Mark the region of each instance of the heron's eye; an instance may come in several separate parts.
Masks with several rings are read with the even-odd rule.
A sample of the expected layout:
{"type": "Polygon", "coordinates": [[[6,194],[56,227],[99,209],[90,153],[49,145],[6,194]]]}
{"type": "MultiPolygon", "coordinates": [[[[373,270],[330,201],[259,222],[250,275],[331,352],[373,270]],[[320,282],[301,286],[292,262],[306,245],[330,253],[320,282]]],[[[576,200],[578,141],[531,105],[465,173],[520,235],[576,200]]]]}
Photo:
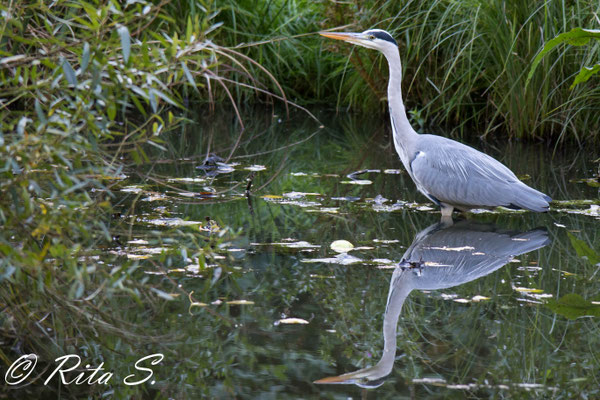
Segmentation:
{"type": "Polygon", "coordinates": [[[373,35],[368,35],[368,39],[370,40],[374,40],[375,38],[375,36],[373,35]]]}

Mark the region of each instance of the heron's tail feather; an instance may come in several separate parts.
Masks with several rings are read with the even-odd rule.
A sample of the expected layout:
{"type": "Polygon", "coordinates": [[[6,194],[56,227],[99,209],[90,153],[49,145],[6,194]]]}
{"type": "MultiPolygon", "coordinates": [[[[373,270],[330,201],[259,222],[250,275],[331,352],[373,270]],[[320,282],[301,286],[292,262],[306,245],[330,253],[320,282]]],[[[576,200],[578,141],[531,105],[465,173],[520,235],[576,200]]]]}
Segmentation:
{"type": "Polygon", "coordinates": [[[509,207],[525,209],[537,212],[545,212],[549,211],[549,204],[552,200],[549,196],[522,183],[517,191],[514,192],[514,197],[509,207]]]}

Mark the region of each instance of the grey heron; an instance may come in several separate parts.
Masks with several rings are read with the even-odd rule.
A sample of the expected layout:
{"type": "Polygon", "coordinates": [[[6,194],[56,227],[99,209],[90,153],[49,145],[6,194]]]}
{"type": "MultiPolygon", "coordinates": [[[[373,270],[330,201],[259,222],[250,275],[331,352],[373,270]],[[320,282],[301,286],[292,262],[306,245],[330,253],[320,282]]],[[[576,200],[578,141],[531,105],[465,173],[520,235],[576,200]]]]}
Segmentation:
{"type": "Polygon", "coordinates": [[[378,29],[372,29],[359,33],[319,32],[322,36],[347,42],[380,51],[386,57],[389,67],[388,102],[395,148],[406,170],[420,192],[441,208],[442,218],[450,218],[454,208],[463,212],[478,208],[489,209],[501,206],[513,209],[524,209],[537,212],[545,212],[549,210],[550,197],[528,186],[519,180],[511,170],[495,159],[469,146],[444,137],[428,134],[418,134],[412,127],[407,117],[401,91],[401,82],[402,72],[398,46],[396,42],[388,32],[378,29]]]}
{"type": "Polygon", "coordinates": [[[526,232],[509,231],[490,224],[480,224],[465,220],[455,224],[442,222],[431,226],[418,233],[410,246],[402,256],[402,260],[395,269],[391,278],[383,324],[384,347],[381,358],[376,365],[341,375],[324,378],[314,382],[321,384],[354,384],[363,388],[376,388],[382,384],[393,368],[397,346],[397,331],[398,321],[404,302],[413,290],[440,290],[464,284],[487,275],[499,269],[515,257],[543,247],[551,242],[545,229],[537,229],[526,232]]]}

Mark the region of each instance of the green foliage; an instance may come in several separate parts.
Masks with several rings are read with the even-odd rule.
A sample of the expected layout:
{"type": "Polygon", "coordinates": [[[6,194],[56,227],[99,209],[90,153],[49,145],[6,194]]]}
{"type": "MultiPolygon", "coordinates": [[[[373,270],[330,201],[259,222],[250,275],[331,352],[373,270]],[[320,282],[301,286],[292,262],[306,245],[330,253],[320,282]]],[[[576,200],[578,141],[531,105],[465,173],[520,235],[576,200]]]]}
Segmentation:
{"type": "MultiPolygon", "coordinates": [[[[575,46],[583,46],[588,44],[593,39],[600,40],[600,30],[592,30],[580,28],[573,28],[571,31],[560,34],[547,42],[533,61],[527,77],[526,86],[528,85],[536,69],[543,58],[545,56],[556,47],[561,44],[567,44],[575,46]]],[[[600,64],[597,64],[591,68],[587,67],[583,67],[578,74],[571,86],[571,90],[576,85],[585,82],[593,75],[600,71],[600,64]]]]}
{"type": "Polygon", "coordinates": [[[598,4],[590,1],[489,1],[382,1],[344,2],[288,0],[234,2],[223,0],[212,3],[222,11],[217,18],[224,23],[218,34],[219,42],[235,46],[272,72],[277,77],[288,94],[302,103],[384,113],[386,109],[387,66],[384,58],[376,52],[321,38],[315,32],[342,26],[344,31],[360,31],[374,27],[389,30],[398,39],[404,71],[403,92],[408,108],[419,112],[426,132],[446,127],[451,134],[466,137],[492,136],[577,142],[597,139],[600,128],[600,117],[595,109],[600,98],[600,86],[580,84],[572,90],[564,84],[580,71],[582,63],[591,65],[598,60],[599,43],[558,53],[551,61],[541,63],[527,85],[527,72],[546,39],[560,34],[575,26],[597,25],[598,4]],[[258,47],[251,43],[264,43],[258,47]]]}
{"type": "MultiPolygon", "coordinates": [[[[206,9],[181,24],[165,12],[165,3],[101,1],[74,2],[69,0],[41,1],[5,2],[0,5],[0,198],[0,299],[4,316],[0,323],[4,346],[0,350],[0,357],[6,365],[16,352],[36,352],[47,361],[71,351],[79,352],[87,348],[97,360],[105,356],[102,349],[89,350],[86,346],[89,337],[108,332],[121,332],[121,337],[138,334],[136,325],[114,328],[119,317],[102,309],[122,296],[130,298],[134,307],[157,307],[170,295],[173,285],[149,284],[139,271],[142,262],[124,257],[114,248],[121,246],[120,237],[127,237],[127,211],[120,208],[112,190],[138,166],[149,161],[149,148],[165,150],[164,134],[177,127],[185,117],[185,104],[207,99],[213,102],[223,99],[238,102],[231,94],[232,83],[252,87],[258,85],[267,93],[271,84],[243,72],[252,61],[234,51],[219,47],[208,36],[218,25],[211,10],[206,9]],[[52,341],[46,336],[54,331],[52,341]]],[[[181,228],[164,232],[153,240],[159,242],[160,262],[167,266],[191,257],[201,264],[225,238],[213,239],[200,231],[181,228]]],[[[123,353],[139,351],[130,343],[121,347],[123,353]]]]}
{"type": "Polygon", "coordinates": [[[590,67],[583,67],[575,78],[571,86],[571,88],[578,84],[583,83],[590,79],[593,75],[596,75],[599,71],[600,73],[600,64],[595,64],[594,66],[590,67]]]}
{"type": "Polygon", "coordinates": [[[2,5],[3,20],[0,26],[0,156],[2,163],[0,167],[0,222],[4,227],[0,237],[4,268],[14,272],[14,263],[31,267],[52,256],[55,264],[60,265],[75,257],[87,246],[81,243],[111,242],[109,220],[111,209],[109,187],[119,180],[124,168],[123,160],[138,164],[149,161],[144,143],[164,150],[162,135],[181,121],[166,110],[192,101],[227,97],[236,102],[225,80],[242,85],[245,79],[267,91],[269,86],[243,72],[251,60],[231,50],[219,47],[206,36],[219,26],[212,11],[206,8],[181,25],[166,13],[162,3],[156,6],[142,1],[122,5],[113,1],[76,2],[61,0],[48,5],[44,1],[2,5]],[[50,251],[64,245],[60,259],[50,251]]]}

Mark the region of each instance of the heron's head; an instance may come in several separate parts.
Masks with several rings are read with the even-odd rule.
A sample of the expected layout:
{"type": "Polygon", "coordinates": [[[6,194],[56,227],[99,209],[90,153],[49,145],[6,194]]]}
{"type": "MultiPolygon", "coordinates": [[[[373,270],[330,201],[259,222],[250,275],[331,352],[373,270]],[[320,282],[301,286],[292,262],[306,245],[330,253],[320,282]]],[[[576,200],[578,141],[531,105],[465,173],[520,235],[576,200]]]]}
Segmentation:
{"type": "Polygon", "coordinates": [[[387,50],[393,50],[397,49],[397,43],[389,33],[383,30],[377,29],[371,29],[360,33],[324,32],[319,32],[320,35],[330,38],[344,41],[380,51],[386,53],[387,50]]]}

